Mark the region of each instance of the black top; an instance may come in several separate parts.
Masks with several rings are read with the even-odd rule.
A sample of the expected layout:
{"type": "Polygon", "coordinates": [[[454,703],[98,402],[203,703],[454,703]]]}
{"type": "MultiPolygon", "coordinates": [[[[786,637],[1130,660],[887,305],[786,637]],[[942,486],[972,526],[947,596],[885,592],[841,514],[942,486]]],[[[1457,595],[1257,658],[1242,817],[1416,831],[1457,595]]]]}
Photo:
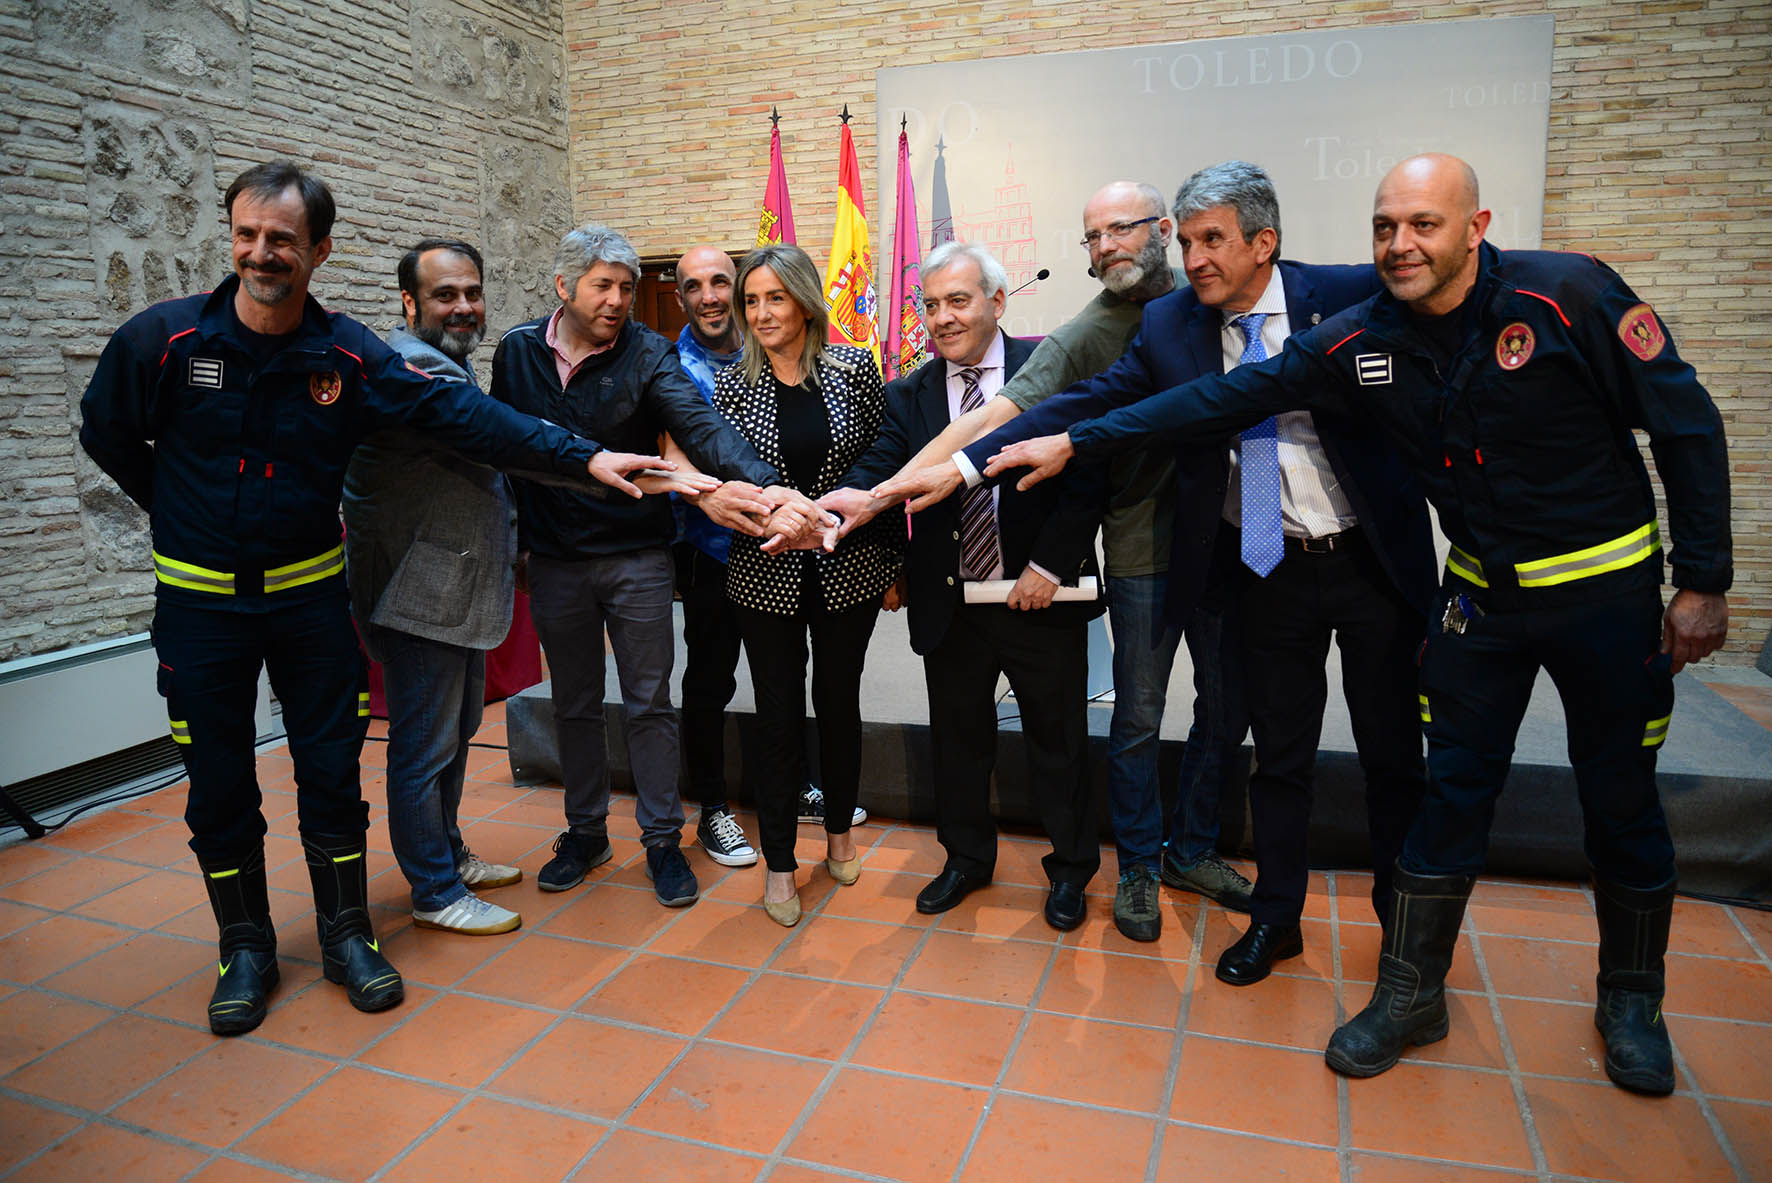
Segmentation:
{"type": "Polygon", "coordinates": [[[796,489],[812,489],[825,464],[831,443],[830,420],[822,396],[805,381],[791,385],[776,381],[777,417],[780,446],[787,479],[796,489]]]}

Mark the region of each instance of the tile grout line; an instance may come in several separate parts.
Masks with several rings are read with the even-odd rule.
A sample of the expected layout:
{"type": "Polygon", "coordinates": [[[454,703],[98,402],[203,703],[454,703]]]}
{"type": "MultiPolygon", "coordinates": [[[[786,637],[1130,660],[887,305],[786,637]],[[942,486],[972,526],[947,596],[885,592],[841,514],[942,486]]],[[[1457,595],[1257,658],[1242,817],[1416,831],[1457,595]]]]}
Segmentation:
{"type": "MultiPolygon", "coordinates": [[[[646,1088],[616,1116],[609,1128],[562,1177],[567,1180],[577,1179],[598,1151],[616,1132],[631,1128],[650,1135],[657,1132],[638,1127],[628,1127],[628,1121],[693,1050],[705,1045],[707,1033],[737,1005],[739,1000],[781,954],[797,933],[789,932],[782,935],[775,949],[757,966],[750,969],[745,983],[731,994],[724,1005],[717,1009],[697,1031],[687,1037],[684,1044],[646,1088]]],[[[665,930],[661,928],[633,951],[635,956],[665,930]]],[[[816,915],[832,896],[828,894],[813,910],[816,915]]],[[[752,1048],[762,1054],[787,1055],[782,1053],[752,1048]]],[[[883,833],[869,849],[873,849],[885,838],[883,833]]],[[[760,1173],[771,1169],[766,1162],[760,1173]]],[[[914,956],[906,959],[907,966],[914,956]]]]}
{"type": "MultiPolygon", "coordinates": [[[[1331,887],[1330,896],[1331,962],[1333,999],[1337,1029],[1347,1020],[1348,1012],[1344,998],[1347,985],[1342,954],[1340,903],[1341,899],[1339,875],[1332,871],[1327,874],[1331,887]]],[[[1350,1080],[1341,1073],[1334,1073],[1337,1099],[1337,1156],[1341,1183],[1354,1183],[1352,1160],[1352,1097],[1350,1080]]]]}
{"type": "MultiPolygon", "coordinates": [[[[1014,1061],[1033,1016],[1033,1003],[1040,995],[1049,980],[1060,951],[1065,947],[1060,933],[1060,939],[1054,942],[1046,963],[1025,1007],[997,1073],[987,1092],[983,1107],[950,1177],[950,1183],[959,1183],[979,1141],[997,1100],[1004,1091],[1003,1082],[1014,1061]]],[[[1060,1100],[1057,1098],[1041,1098],[1048,1100],[1060,1100]]]]}
{"type": "MultiPolygon", "coordinates": [[[[892,979],[881,991],[881,997],[826,1073],[766,1159],[764,1166],[757,1176],[758,1180],[766,1180],[787,1157],[787,1150],[803,1130],[812,1113],[828,1094],[837,1076],[852,1063],[852,1058],[873,1028],[885,1008],[896,995],[904,978],[931,941],[937,922],[922,926],[922,933],[912,950],[904,957],[892,979]]],[[[837,893],[831,892],[816,906],[823,909],[837,893]]],[[[848,1172],[854,1177],[874,1177],[861,1172],[848,1172]]],[[[807,1057],[819,1063],[816,1057],[807,1057]]]]}
{"type": "Polygon", "coordinates": [[[1202,950],[1208,925],[1209,912],[1216,902],[1202,897],[1202,905],[1196,910],[1179,1007],[1172,1039],[1164,1086],[1158,1103],[1156,1131],[1147,1158],[1145,1177],[1147,1183],[1158,1183],[1161,1158],[1171,1121],[1175,1087],[1179,1074],[1179,1066],[1188,1034],[1187,1026],[1191,1011],[1191,1004],[1198,984],[1202,950]]]}
{"type": "Polygon", "coordinates": [[[1484,990],[1503,1055],[1506,1073],[1537,1176],[1541,1183],[1547,1183],[1550,1173],[1548,1158],[1539,1135],[1516,1055],[1502,1013],[1474,920],[1466,916],[1464,926],[1469,928],[1468,941],[1473,961],[1484,985],[1484,990]]]}

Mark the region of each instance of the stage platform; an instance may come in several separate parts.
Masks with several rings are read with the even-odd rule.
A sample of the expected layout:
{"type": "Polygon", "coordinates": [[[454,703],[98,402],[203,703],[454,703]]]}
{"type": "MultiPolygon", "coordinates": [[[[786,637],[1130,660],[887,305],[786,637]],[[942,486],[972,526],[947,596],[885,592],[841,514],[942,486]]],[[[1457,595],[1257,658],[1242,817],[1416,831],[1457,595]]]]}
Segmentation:
{"type": "MultiPolygon", "coordinates": [[[[1660,786],[1679,854],[1682,891],[1732,898],[1772,901],[1772,827],[1764,803],[1772,797],[1772,679],[1752,667],[1700,666],[1680,673],[1673,722],[1659,761],[1660,786]]],[[[1577,879],[1587,876],[1574,782],[1566,754],[1562,707],[1547,678],[1541,677],[1519,736],[1512,772],[1492,830],[1490,869],[1499,874],[1577,879]]],[[[910,650],[905,616],[883,613],[872,641],[863,684],[864,743],[861,803],[872,812],[905,821],[933,821],[934,787],[929,758],[927,704],[921,660],[910,650]]],[[[1320,747],[1312,828],[1313,864],[1322,867],[1359,867],[1367,861],[1361,778],[1332,648],[1328,665],[1330,695],[1320,747]]],[[[519,785],[559,782],[550,703],[546,683],[510,699],[507,718],[513,778],[519,785]]],[[[1034,827],[1012,696],[998,705],[1003,729],[994,795],[998,816],[1011,826],[1034,827]]],[[[1162,734],[1161,771],[1167,801],[1191,717],[1192,675],[1184,645],[1177,657],[1162,734]]],[[[727,781],[736,800],[750,801],[741,752],[754,715],[748,672],[741,665],[738,690],[728,714],[727,781]]],[[[1221,797],[1221,845],[1226,851],[1249,853],[1245,760],[1221,797]]],[[[1111,841],[1105,805],[1106,736],[1112,704],[1098,701],[1090,706],[1091,764],[1101,792],[1101,835],[1111,841]]],[[[612,659],[607,672],[611,766],[616,785],[630,786],[617,680],[612,659]]],[[[1099,626],[1091,682],[1108,686],[1103,626],[1099,626]]]]}

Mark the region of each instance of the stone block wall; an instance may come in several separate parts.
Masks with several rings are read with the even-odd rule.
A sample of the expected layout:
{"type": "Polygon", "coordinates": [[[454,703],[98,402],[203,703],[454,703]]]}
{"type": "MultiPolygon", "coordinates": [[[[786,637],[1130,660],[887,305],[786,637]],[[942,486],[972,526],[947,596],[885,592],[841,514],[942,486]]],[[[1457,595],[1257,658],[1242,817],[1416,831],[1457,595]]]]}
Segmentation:
{"type": "Polygon", "coordinates": [[[244,167],[281,155],[312,167],[332,186],[339,205],[333,257],[316,273],[315,296],[381,330],[400,319],[394,264],[413,240],[442,232],[478,242],[487,257],[490,326],[494,333],[551,307],[550,251],[571,218],[561,0],[0,0],[0,458],[0,661],[143,630],[152,615],[152,581],[145,518],[77,449],[78,402],[109,333],[132,314],[161,299],[209,289],[229,272],[223,190],[244,167]]]}
{"type": "MultiPolygon", "coordinates": [[[[1404,0],[1126,0],[1109,5],[1010,0],[931,4],[923,0],[873,0],[867,4],[772,0],[741,6],[713,0],[569,0],[565,16],[575,213],[626,228],[646,255],[672,254],[700,241],[741,248],[753,240],[767,172],[769,111],[777,105],[799,239],[822,262],[835,216],[836,113],[848,103],[878,257],[891,195],[876,194],[874,71],[890,66],[1384,23],[1550,13],[1556,18],[1544,239],[1546,247],[1594,252],[1618,268],[1667,321],[1719,404],[1730,434],[1737,574],[1730,643],[1718,660],[1752,663],[1772,622],[1772,152],[1772,11],[1763,0],[1663,0],[1623,6],[1601,0],[1505,0],[1499,3],[1408,3],[1404,0]]],[[[1166,186],[1209,161],[1180,162],[1166,186]]]]}

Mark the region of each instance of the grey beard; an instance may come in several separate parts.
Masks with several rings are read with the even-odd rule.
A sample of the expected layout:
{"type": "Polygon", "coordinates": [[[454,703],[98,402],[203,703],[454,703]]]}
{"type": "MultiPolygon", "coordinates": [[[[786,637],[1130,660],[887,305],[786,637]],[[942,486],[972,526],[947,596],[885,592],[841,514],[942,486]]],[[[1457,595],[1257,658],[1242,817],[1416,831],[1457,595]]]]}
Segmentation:
{"type": "Polygon", "coordinates": [[[469,358],[484,338],[485,331],[483,327],[476,328],[472,333],[465,336],[447,331],[441,322],[415,326],[414,335],[424,342],[458,363],[463,363],[469,358]]]}
{"type": "Polygon", "coordinates": [[[1167,273],[1165,245],[1159,236],[1152,234],[1127,267],[1104,273],[1102,283],[1110,292],[1133,299],[1139,298],[1152,285],[1159,282],[1167,273]]]}

